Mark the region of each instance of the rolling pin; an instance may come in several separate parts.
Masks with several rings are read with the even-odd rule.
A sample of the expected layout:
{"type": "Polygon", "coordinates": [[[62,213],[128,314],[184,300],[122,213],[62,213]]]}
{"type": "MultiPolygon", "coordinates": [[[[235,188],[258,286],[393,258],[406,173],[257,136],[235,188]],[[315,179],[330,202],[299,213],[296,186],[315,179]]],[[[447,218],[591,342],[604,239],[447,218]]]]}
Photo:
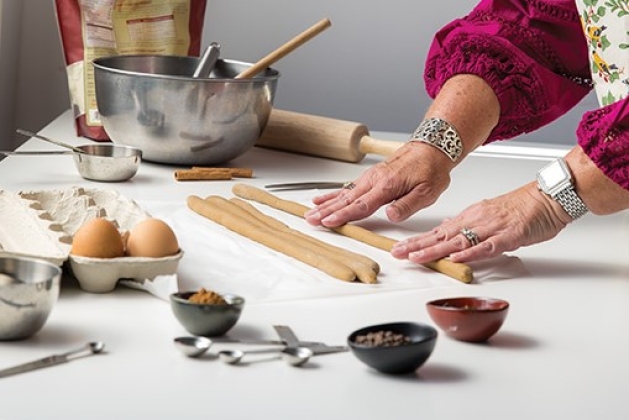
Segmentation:
{"type": "Polygon", "coordinates": [[[347,162],[358,163],[368,154],[372,153],[383,156],[389,156],[405,143],[375,139],[369,136],[369,132],[366,126],[359,123],[325,117],[282,110],[272,109],[268,123],[261,136],[255,145],[285,151],[333,159],[347,162]]]}

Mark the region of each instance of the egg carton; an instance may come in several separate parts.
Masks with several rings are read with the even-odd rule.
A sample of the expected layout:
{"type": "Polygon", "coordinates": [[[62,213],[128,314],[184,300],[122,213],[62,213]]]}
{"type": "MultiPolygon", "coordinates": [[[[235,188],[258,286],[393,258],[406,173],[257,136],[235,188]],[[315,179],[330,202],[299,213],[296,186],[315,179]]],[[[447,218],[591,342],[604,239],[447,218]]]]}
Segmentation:
{"type": "Polygon", "coordinates": [[[179,261],[183,255],[181,251],[175,255],[159,258],[135,257],[123,257],[106,259],[76,256],[70,255],[69,260],[70,269],[84,291],[95,293],[104,293],[113,291],[120,280],[127,279],[141,280],[146,279],[151,280],[160,275],[176,274],[179,261]]]}
{"type": "Polygon", "coordinates": [[[16,193],[0,189],[0,257],[31,257],[46,260],[60,267],[67,258],[68,252],[72,239],[63,229],[50,215],[33,208],[16,193]]]}
{"type": "Polygon", "coordinates": [[[91,292],[105,292],[112,291],[120,279],[150,280],[159,275],[174,274],[183,253],[161,258],[124,257],[107,259],[81,257],[70,254],[73,236],[83,224],[95,218],[101,217],[113,222],[123,235],[150,215],[134,201],[113,190],[74,187],[65,189],[22,191],[18,193],[0,189],[0,256],[19,256],[43,259],[62,267],[64,262],[83,290],[91,292]]]}
{"type": "Polygon", "coordinates": [[[67,235],[71,238],[81,226],[90,220],[100,217],[110,220],[116,225],[121,232],[128,231],[140,221],[150,217],[137,203],[114,190],[98,189],[92,189],[80,187],[74,187],[68,189],[56,190],[23,191],[19,193],[20,197],[28,202],[31,209],[39,212],[41,218],[49,218],[55,221],[67,235]]]}

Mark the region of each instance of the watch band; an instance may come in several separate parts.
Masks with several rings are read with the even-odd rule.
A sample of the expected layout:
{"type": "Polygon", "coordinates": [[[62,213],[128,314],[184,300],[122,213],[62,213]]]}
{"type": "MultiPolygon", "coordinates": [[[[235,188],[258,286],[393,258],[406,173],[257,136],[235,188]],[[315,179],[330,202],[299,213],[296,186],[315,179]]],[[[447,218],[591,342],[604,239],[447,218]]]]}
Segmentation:
{"type": "Polygon", "coordinates": [[[553,197],[574,220],[579,218],[589,212],[585,204],[577,194],[573,187],[566,187],[553,196],[553,197]]]}
{"type": "Polygon", "coordinates": [[[450,158],[452,162],[456,162],[463,152],[463,144],[460,136],[455,128],[448,122],[439,118],[428,118],[421,122],[408,141],[418,141],[428,143],[442,151],[450,158]]]}

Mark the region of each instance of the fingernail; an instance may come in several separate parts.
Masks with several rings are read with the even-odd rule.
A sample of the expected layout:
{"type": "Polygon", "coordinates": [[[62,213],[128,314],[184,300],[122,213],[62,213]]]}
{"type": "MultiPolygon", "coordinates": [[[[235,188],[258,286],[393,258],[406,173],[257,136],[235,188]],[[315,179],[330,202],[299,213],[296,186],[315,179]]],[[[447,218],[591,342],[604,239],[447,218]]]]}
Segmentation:
{"type": "Polygon", "coordinates": [[[392,247],[392,251],[399,252],[406,252],[407,248],[405,244],[401,242],[399,242],[393,245],[395,246],[392,247]]]}
{"type": "Polygon", "coordinates": [[[413,252],[409,254],[409,259],[411,259],[411,260],[416,258],[418,259],[424,256],[425,253],[424,250],[418,250],[420,251],[413,252]]]}
{"type": "Polygon", "coordinates": [[[391,205],[387,207],[386,212],[387,217],[392,221],[397,221],[400,217],[400,213],[396,206],[392,205],[391,205]]]}
{"type": "Polygon", "coordinates": [[[320,217],[318,210],[314,209],[310,209],[312,210],[308,210],[304,215],[305,218],[308,219],[312,218],[317,219],[320,217]]]}
{"type": "Polygon", "coordinates": [[[322,223],[324,224],[331,223],[335,223],[337,219],[337,216],[334,214],[332,214],[321,220],[322,223]]]}

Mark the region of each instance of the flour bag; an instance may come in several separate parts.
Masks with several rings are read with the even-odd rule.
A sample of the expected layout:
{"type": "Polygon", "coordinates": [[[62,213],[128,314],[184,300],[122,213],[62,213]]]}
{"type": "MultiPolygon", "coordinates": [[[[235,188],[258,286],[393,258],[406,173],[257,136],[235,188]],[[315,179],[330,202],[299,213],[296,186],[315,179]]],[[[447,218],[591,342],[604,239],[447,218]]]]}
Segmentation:
{"type": "Polygon", "coordinates": [[[139,54],[158,55],[199,56],[201,47],[203,26],[205,18],[206,0],[55,0],[55,11],[66,65],[70,98],[75,120],[77,134],[94,140],[105,141],[109,139],[100,121],[96,100],[92,61],[97,58],[108,56],[139,54]]]}

